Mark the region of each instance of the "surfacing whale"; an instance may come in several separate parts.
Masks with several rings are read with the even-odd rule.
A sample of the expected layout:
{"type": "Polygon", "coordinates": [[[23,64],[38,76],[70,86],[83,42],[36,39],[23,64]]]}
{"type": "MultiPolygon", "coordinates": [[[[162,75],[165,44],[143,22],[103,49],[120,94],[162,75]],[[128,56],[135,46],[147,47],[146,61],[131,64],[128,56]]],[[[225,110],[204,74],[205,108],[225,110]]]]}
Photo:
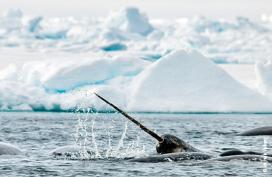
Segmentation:
{"type": "Polygon", "coordinates": [[[191,165],[195,165],[205,163],[211,162],[220,161],[226,162],[234,160],[240,160],[258,162],[265,162],[272,163],[272,157],[263,155],[249,155],[251,154],[244,155],[246,154],[240,155],[233,155],[221,157],[218,157],[206,154],[195,152],[181,152],[177,153],[173,153],[158,155],[154,155],[143,157],[129,159],[128,161],[133,162],[153,163],[164,162],[176,161],[180,162],[192,160],[190,162],[193,160],[198,162],[194,163],[196,162],[191,163],[191,165]]]}
{"type": "Polygon", "coordinates": [[[131,162],[137,162],[154,163],[161,162],[178,161],[196,160],[207,160],[213,158],[213,156],[211,155],[206,154],[199,152],[180,152],[176,153],[160,154],[143,157],[135,158],[128,160],[131,162]]]}
{"type": "Polygon", "coordinates": [[[268,135],[272,135],[272,126],[267,126],[265,127],[261,127],[253,129],[243,132],[237,135],[244,136],[255,136],[268,135]]]}
{"type": "Polygon", "coordinates": [[[157,162],[174,161],[197,160],[221,161],[240,160],[257,161],[261,161],[265,160],[268,162],[272,162],[272,158],[268,156],[261,153],[253,152],[249,151],[245,152],[235,149],[233,149],[221,154],[222,157],[215,157],[211,155],[203,153],[199,150],[193,147],[184,141],[177,137],[173,135],[167,134],[161,136],[157,134],[143,125],[125,112],[101,96],[96,93],[94,93],[96,96],[112,107],[128,119],[134,123],[147,133],[158,141],[157,147],[156,145],[156,150],[160,155],[153,155],[144,157],[129,159],[129,161],[136,162],[157,162]]]}
{"type": "Polygon", "coordinates": [[[272,154],[263,153],[252,151],[242,151],[238,149],[230,149],[232,150],[228,150],[220,154],[220,156],[224,157],[225,156],[241,155],[258,155],[263,156],[272,157],[272,154]]]}
{"type": "Polygon", "coordinates": [[[156,147],[156,151],[160,154],[172,153],[179,152],[199,152],[199,150],[193,147],[184,141],[177,137],[173,135],[167,134],[161,136],[157,134],[153,131],[149,129],[135,119],[129,115],[124,111],[119,108],[101,96],[96,93],[94,93],[96,96],[112,107],[120,113],[125,117],[134,123],[147,133],[157,140],[158,142],[157,146],[156,147]]]}

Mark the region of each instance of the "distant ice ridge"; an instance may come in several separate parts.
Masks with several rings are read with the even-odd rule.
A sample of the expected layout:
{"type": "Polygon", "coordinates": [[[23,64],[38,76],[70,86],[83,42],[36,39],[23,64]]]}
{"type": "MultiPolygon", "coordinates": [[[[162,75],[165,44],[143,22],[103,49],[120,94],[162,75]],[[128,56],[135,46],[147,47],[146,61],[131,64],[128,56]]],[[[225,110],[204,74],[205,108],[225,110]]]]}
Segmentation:
{"type": "Polygon", "coordinates": [[[153,62],[147,61],[141,58],[121,55],[113,57],[100,54],[87,54],[90,58],[81,56],[79,60],[73,56],[69,55],[64,58],[54,58],[45,60],[31,61],[21,65],[13,65],[0,72],[0,110],[35,110],[64,111],[73,110],[78,107],[101,111],[113,110],[93,95],[94,91],[102,95],[124,109],[132,111],[163,112],[263,112],[272,111],[271,102],[261,94],[246,87],[237,82],[224,71],[211,61],[196,51],[177,50],[168,54],[157,61],[153,62]]]}
{"type": "Polygon", "coordinates": [[[149,22],[147,16],[146,16],[141,13],[140,13],[138,9],[134,7],[130,7],[123,9],[118,12],[112,13],[108,18],[106,21],[106,25],[111,28],[115,28],[123,31],[133,33],[137,33],[142,35],[146,35],[152,32],[153,28],[151,24],[149,22]]]}
{"type": "Polygon", "coordinates": [[[156,60],[170,52],[181,48],[188,49],[196,49],[217,63],[253,63],[256,61],[263,60],[272,55],[271,46],[272,34],[272,24],[270,21],[260,22],[254,22],[247,18],[239,17],[235,20],[214,19],[210,19],[203,17],[185,18],[169,20],[148,19],[146,15],[138,9],[134,7],[128,7],[112,13],[105,17],[100,19],[66,17],[68,18],[49,18],[38,16],[33,16],[25,15],[18,9],[8,11],[0,17],[0,47],[22,47],[36,51],[54,51],[77,52],[101,51],[106,53],[131,51],[139,53],[145,53],[144,58],[151,61],[156,60]]]}

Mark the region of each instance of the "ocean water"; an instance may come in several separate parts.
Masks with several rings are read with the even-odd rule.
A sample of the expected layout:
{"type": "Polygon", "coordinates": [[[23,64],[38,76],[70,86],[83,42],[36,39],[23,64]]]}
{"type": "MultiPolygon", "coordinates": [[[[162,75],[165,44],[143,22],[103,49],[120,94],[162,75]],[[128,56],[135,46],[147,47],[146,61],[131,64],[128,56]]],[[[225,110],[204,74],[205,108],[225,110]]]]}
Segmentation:
{"type": "MultiPolygon", "coordinates": [[[[36,112],[0,112],[0,118],[1,128],[0,141],[15,145],[25,152],[25,155],[11,156],[4,155],[0,157],[0,175],[3,176],[272,176],[272,165],[266,162],[253,162],[237,160],[229,162],[214,162],[202,163],[198,165],[187,166],[194,161],[178,162],[146,163],[130,162],[125,159],[128,157],[136,157],[147,155],[155,154],[155,147],[156,141],[133,124],[124,119],[121,114],[113,113],[102,114],[94,113],[90,114],[82,113],[58,113],[36,112]],[[92,156],[87,157],[83,155],[78,158],[58,158],[51,155],[51,152],[55,149],[64,146],[77,144],[81,150],[89,150],[93,152],[92,156]]],[[[238,148],[242,150],[251,150],[268,153],[271,153],[271,137],[246,137],[236,136],[237,133],[256,127],[272,125],[272,114],[131,114],[146,126],[154,130],[159,134],[169,133],[178,136],[195,147],[205,152],[216,156],[226,148],[238,148]]]]}

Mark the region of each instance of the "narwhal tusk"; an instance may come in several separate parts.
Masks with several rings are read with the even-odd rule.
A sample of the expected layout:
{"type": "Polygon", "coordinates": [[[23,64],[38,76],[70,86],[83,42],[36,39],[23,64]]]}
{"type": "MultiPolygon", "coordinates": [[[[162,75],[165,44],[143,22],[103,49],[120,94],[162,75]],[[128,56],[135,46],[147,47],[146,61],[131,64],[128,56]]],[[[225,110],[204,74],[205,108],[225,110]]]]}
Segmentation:
{"type": "Polygon", "coordinates": [[[161,143],[164,139],[160,136],[154,132],[143,125],[132,117],[127,114],[127,113],[116,106],[108,101],[106,99],[94,92],[95,95],[108,104],[124,116],[128,119],[134,123],[147,133],[153,137],[161,143]]]}

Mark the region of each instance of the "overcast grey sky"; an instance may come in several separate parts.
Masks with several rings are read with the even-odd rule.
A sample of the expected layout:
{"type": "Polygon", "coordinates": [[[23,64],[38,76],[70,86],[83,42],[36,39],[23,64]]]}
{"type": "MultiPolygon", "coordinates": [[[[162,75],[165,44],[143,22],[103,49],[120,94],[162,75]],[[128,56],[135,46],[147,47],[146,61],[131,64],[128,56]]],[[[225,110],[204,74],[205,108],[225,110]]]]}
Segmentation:
{"type": "Polygon", "coordinates": [[[2,12],[9,8],[18,8],[22,9],[24,13],[29,14],[48,16],[106,16],[110,10],[116,10],[126,6],[134,6],[138,7],[147,14],[150,18],[167,18],[190,17],[197,14],[216,18],[232,18],[236,16],[245,16],[255,20],[259,20],[262,14],[272,14],[272,0],[0,0],[0,12],[2,12]]]}

